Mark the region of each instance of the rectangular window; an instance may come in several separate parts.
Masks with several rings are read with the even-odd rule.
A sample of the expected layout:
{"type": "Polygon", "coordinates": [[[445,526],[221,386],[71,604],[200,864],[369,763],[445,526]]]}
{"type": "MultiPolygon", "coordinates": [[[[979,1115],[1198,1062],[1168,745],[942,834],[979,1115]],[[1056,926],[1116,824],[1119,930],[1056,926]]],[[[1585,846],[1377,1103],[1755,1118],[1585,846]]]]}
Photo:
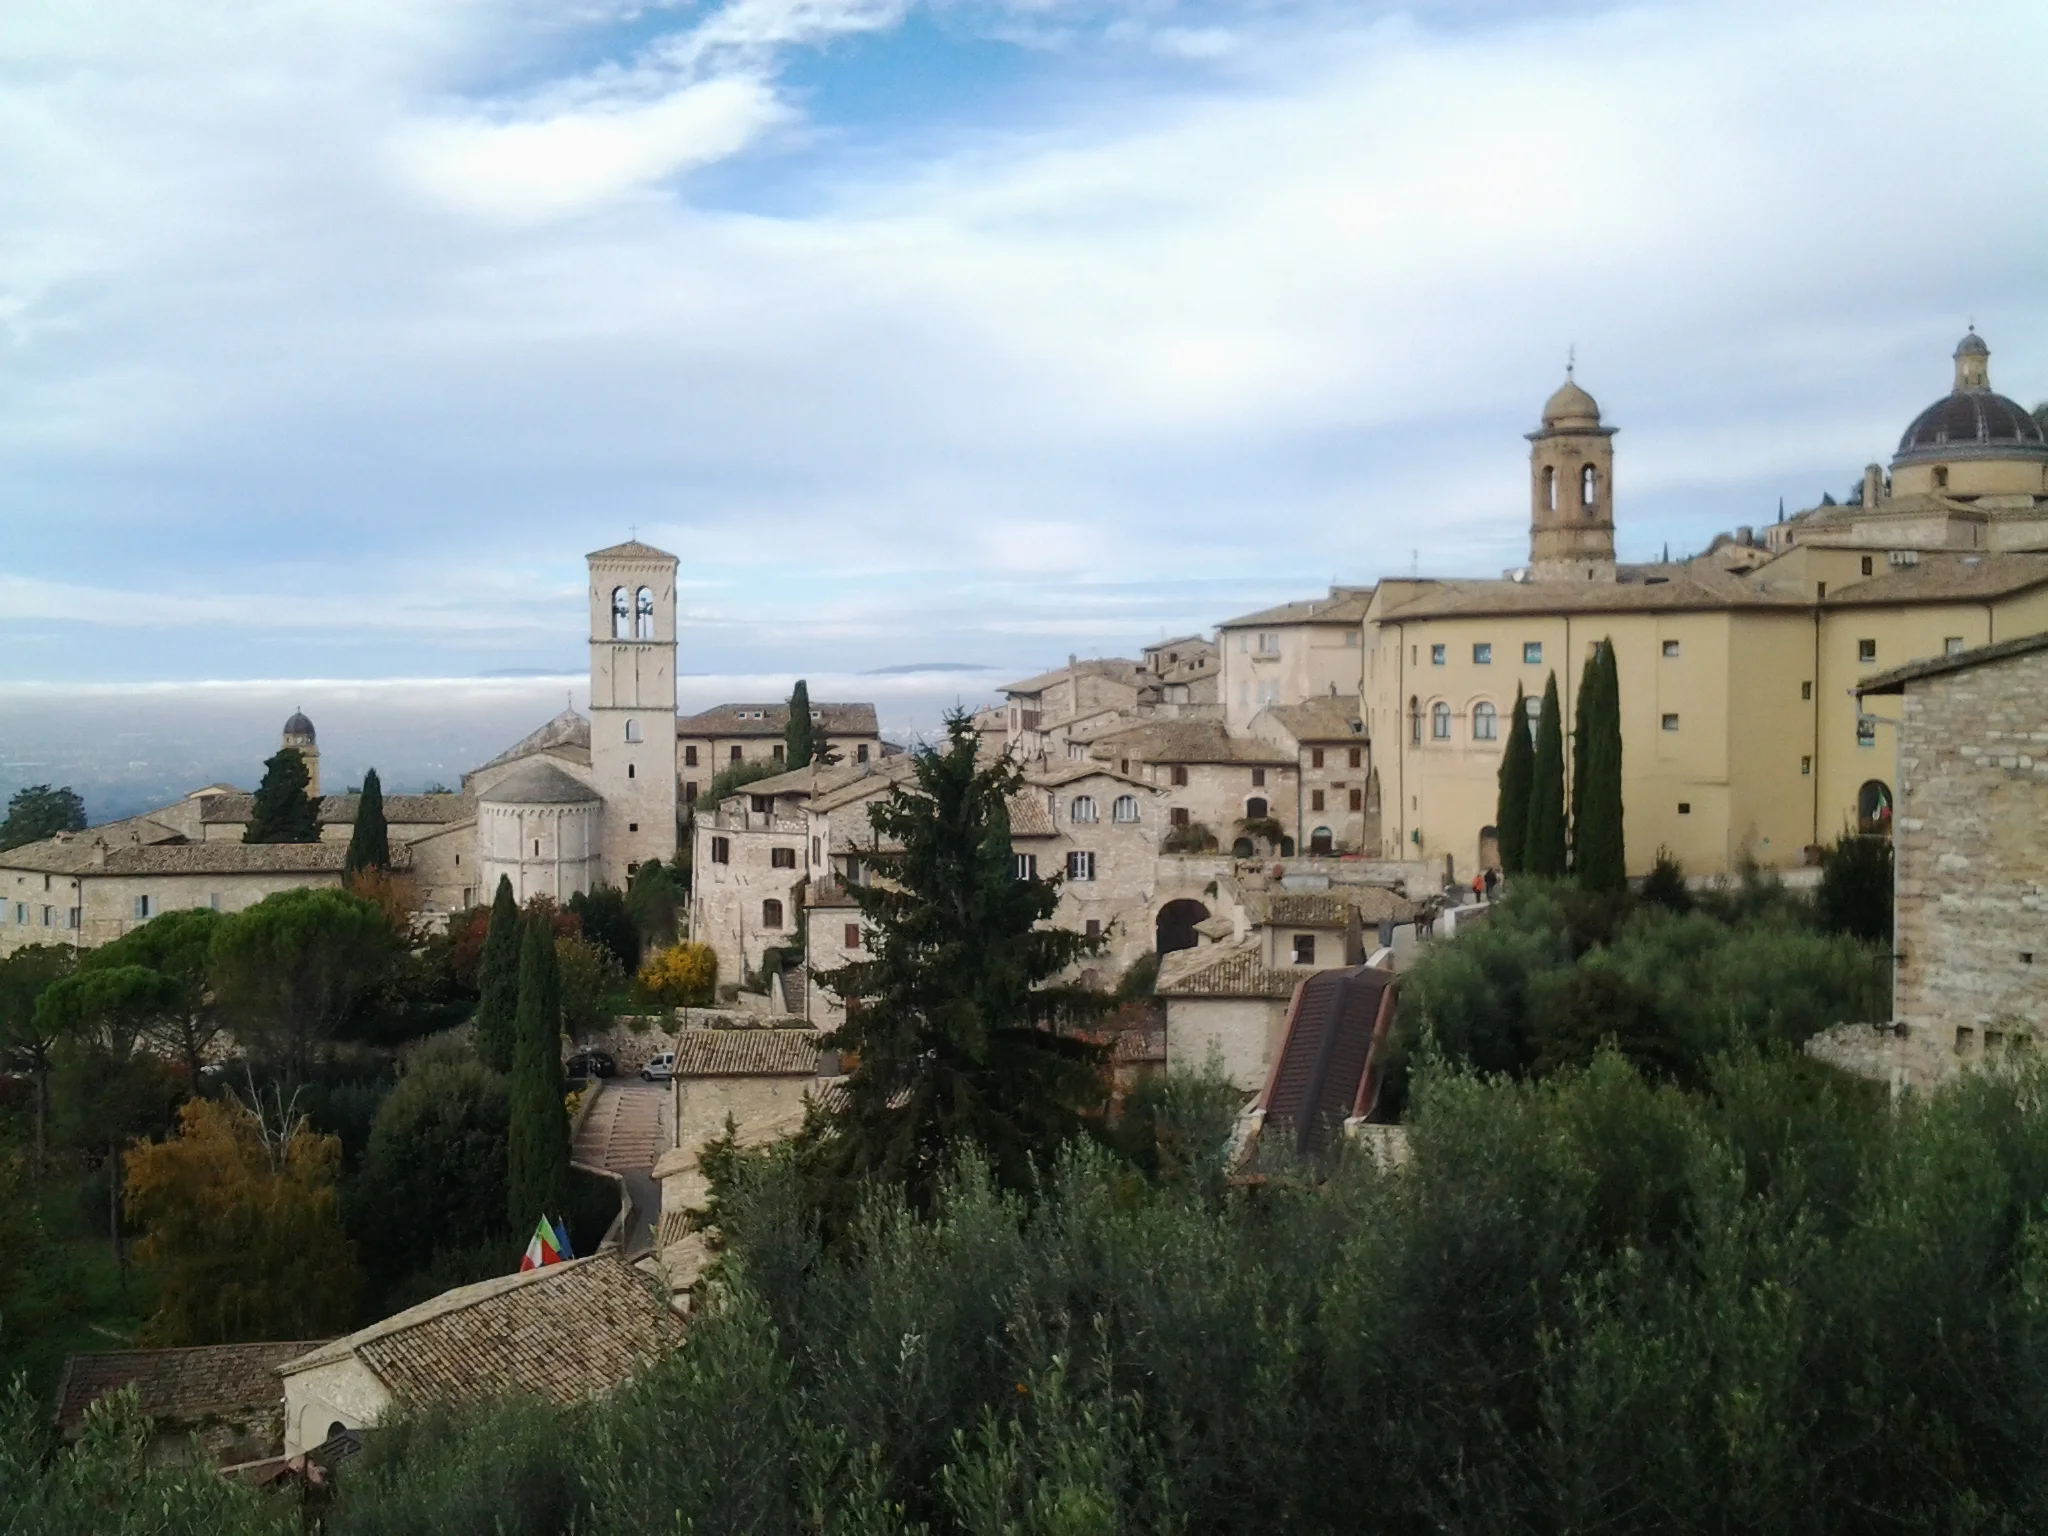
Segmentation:
{"type": "Polygon", "coordinates": [[[1355,769],[1360,768],[1362,764],[1362,748],[1353,747],[1348,750],[1348,767],[1355,769]]]}
{"type": "Polygon", "coordinates": [[[15,906],[16,924],[26,926],[29,922],[29,915],[28,904],[17,902],[15,906]]]}
{"type": "Polygon", "coordinates": [[[1873,575],[1873,556],[1864,555],[1860,561],[1860,574],[1867,577],[1873,575]]]}
{"type": "Polygon", "coordinates": [[[795,848],[787,847],[771,848],[771,868],[795,869],[797,860],[795,848]]]}
{"type": "Polygon", "coordinates": [[[1191,825],[1189,809],[1182,807],[1175,807],[1170,810],[1170,825],[1177,829],[1186,829],[1191,825]]]}
{"type": "Polygon", "coordinates": [[[1447,658],[1447,645],[1440,643],[1431,644],[1431,657],[1433,665],[1445,665],[1447,658]]]}
{"type": "Polygon", "coordinates": [[[821,838],[814,836],[810,839],[811,861],[814,865],[822,862],[821,838]]]}
{"type": "Polygon", "coordinates": [[[1664,713],[1661,719],[1661,726],[1664,731],[1675,732],[1679,729],[1679,716],[1675,713],[1664,713]]]}
{"type": "Polygon", "coordinates": [[[1875,717],[1867,715],[1859,715],[1856,728],[1856,740],[1859,748],[1875,747],[1876,738],[1875,717]]]}
{"type": "Polygon", "coordinates": [[[134,915],[137,920],[147,920],[150,916],[151,898],[147,895],[139,895],[134,898],[134,915]]]}
{"type": "Polygon", "coordinates": [[[1071,881],[1092,881],[1095,877],[1095,856],[1092,851],[1082,850],[1075,850],[1068,853],[1066,862],[1067,878],[1071,881]]]}
{"type": "Polygon", "coordinates": [[[1279,637],[1277,633],[1271,632],[1260,632],[1258,636],[1258,653],[1263,656],[1277,656],[1280,651],[1279,637]]]}
{"type": "Polygon", "coordinates": [[[843,940],[843,948],[850,950],[859,948],[861,940],[860,927],[858,923],[848,923],[844,925],[843,940]]]}
{"type": "Polygon", "coordinates": [[[1324,749],[1314,747],[1311,751],[1311,766],[1317,769],[1324,768],[1324,749]]]}
{"type": "Polygon", "coordinates": [[[1037,862],[1035,853],[1016,853],[1014,857],[1015,876],[1020,881],[1033,880],[1037,878],[1037,862]]]}
{"type": "Polygon", "coordinates": [[[720,836],[711,839],[711,859],[714,864],[730,864],[730,839],[720,836]]]}
{"type": "Polygon", "coordinates": [[[1674,659],[1679,657],[1681,653],[1681,643],[1676,640],[1667,640],[1662,643],[1662,655],[1668,659],[1674,659]]]}
{"type": "Polygon", "coordinates": [[[42,918],[41,927],[54,927],[54,908],[49,905],[44,905],[41,910],[42,918]]]}
{"type": "Polygon", "coordinates": [[[1812,690],[1813,686],[1811,681],[1802,681],[1801,686],[1801,697],[1802,701],[1811,701],[1813,694],[1812,690]]]}
{"type": "Polygon", "coordinates": [[[1492,649],[1490,643],[1474,643],[1472,647],[1472,660],[1475,665],[1490,665],[1492,658],[1492,649]]]}
{"type": "Polygon", "coordinates": [[[1315,955],[1316,941],[1314,935],[1298,934],[1293,937],[1293,963],[1297,966],[1309,966],[1315,964],[1315,955]]]}
{"type": "Polygon", "coordinates": [[[1187,768],[1183,765],[1172,765],[1169,773],[1170,785],[1178,787],[1185,787],[1189,782],[1187,768]]]}
{"type": "Polygon", "coordinates": [[[1086,919],[1084,926],[1084,936],[1090,939],[1100,938],[1101,926],[1099,919],[1086,919]]]}
{"type": "Polygon", "coordinates": [[[1800,760],[1801,765],[1800,770],[1802,776],[1810,776],[1812,772],[1812,756],[1803,754],[1800,760]]]}
{"type": "Polygon", "coordinates": [[[1264,787],[1266,780],[1265,770],[1261,768],[1252,768],[1251,773],[1251,783],[1253,787],[1264,787]]]}
{"type": "Polygon", "coordinates": [[[1955,636],[1945,637],[1944,644],[1944,655],[1949,656],[1954,656],[1961,653],[1965,648],[1965,643],[1963,637],[1955,636]]]}
{"type": "Polygon", "coordinates": [[[694,744],[686,744],[684,751],[684,766],[689,767],[698,767],[698,747],[694,744]]]}
{"type": "Polygon", "coordinates": [[[630,833],[637,833],[640,825],[636,822],[629,822],[628,829],[630,833]]]}
{"type": "Polygon", "coordinates": [[[1523,655],[1525,664],[1540,664],[1543,658],[1543,647],[1540,641],[1524,642],[1523,655]]]}
{"type": "Polygon", "coordinates": [[[856,750],[856,763],[865,765],[869,760],[869,746],[865,744],[859,744],[856,750]]]}
{"type": "Polygon", "coordinates": [[[1866,663],[1875,662],[1877,655],[1877,647],[1875,638],[1864,638],[1858,640],[1858,662],[1866,663]]]}
{"type": "Polygon", "coordinates": [[[729,750],[729,761],[736,763],[742,761],[742,747],[738,744],[733,744],[729,750]]]}
{"type": "Polygon", "coordinates": [[[1679,802],[1677,806],[1677,812],[1681,815],[1689,815],[1691,812],[1691,806],[1689,802],[1679,802]]]}
{"type": "Polygon", "coordinates": [[[1319,788],[1311,792],[1311,811],[1320,812],[1325,809],[1325,792],[1319,788]]]}
{"type": "Polygon", "coordinates": [[[1348,809],[1353,812],[1361,812],[1363,808],[1363,791],[1358,789],[1351,789],[1349,793],[1348,809]]]}

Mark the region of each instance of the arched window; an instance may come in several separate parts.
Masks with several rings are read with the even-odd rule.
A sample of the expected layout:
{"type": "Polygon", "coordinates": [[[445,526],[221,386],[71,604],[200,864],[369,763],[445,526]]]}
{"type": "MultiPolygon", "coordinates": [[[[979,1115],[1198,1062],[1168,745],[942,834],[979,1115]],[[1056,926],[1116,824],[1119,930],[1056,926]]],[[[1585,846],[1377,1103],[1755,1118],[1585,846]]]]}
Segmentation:
{"type": "Polygon", "coordinates": [[[1492,741],[1497,739],[1497,714],[1495,706],[1487,702],[1480,702],[1474,706],[1472,714],[1472,733],[1474,741],[1492,741]]]}
{"type": "Polygon", "coordinates": [[[1311,833],[1309,847],[1309,851],[1312,856],[1326,856],[1332,854],[1334,845],[1332,831],[1327,827],[1317,827],[1311,833]]]}
{"type": "Polygon", "coordinates": [[[1070,820],[1075,823],[1094,823],[1098,820],[1096,803],[1091,796],[1075,796],[1070,805],[1070,820]]]}
{"type": "Polygon", "coordinates": [[[1451,739],[1451,710],[1447,702],[1438,701],[1431,706],[1431,731],[1432,739],[1441,741],[1451,739]]]}
{"type": "Polygon", "coordinates": [[[630,611],[628,594],[624,587],[616,587],[611,594],[611,603],[613,638],[621,639],[630,638],[630,611]]]}
{"type": "Polygon", "coordinates": [[[1545,507],[1553,512],[1556,508],[1556,473],[1553,467],[1545,466],[1542,473],[1542,496],[1545,507]]]}
{"type": "Polygon", "coordinates": [[[1580,493],[1582,507],[1589,509],[1595,507],[1597,496],[1597,474],[1594,465],[1588,464],[1582,467],[1580,478],[1580,493]]]}
{"type": "Polygon", "coordinates": [[[635,637],[644,640],[654,639],[654,603],[650,589],[642,586],[637,593],[635,601],[635,637]]]}
{"type": "Polygon", "coordinates": [[[1892,822],[1892,797],[1888,786],[1883,781],[1869,780],[1860,787],[1857,806],[1858,832],[1868,836],[1890,836],[1892,822]]]}
{"type": "Polygon", "coordinates": [[[634,719],[627,719],[624,730],[625,740],[629,743],[637,743],[643,740],[642,732],[639,722],[634,719]]]}
{"type": "Polygon", "coordinates": [[[1269,813],[1269,806],[1267,800],[1261,797],[1251,797],[1245,803],[1245,820],[1252,821],[1265,819],[1269,813]]]}
{"type": "Polygon", "coordinates": [[[762,925],[764,929],[779,930],[783,927],[784,916],[783,911],[783,903],[778,899],[763,900],[762,907],[762,925]]]}
{"type": "Polygon", "coordinates": [[[1139,819],[1138,804],[1134,796],[1124,795],[1116,798],[1113,804],[1113,820],[1118,823],[1136,823],[1139,819]]]}

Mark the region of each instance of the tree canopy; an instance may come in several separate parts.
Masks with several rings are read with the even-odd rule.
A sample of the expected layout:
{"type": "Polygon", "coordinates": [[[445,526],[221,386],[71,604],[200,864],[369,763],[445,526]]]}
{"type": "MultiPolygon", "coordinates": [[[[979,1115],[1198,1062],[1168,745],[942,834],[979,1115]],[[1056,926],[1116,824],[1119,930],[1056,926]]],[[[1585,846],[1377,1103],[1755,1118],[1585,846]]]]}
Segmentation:
{"type": "Polygon", "coordinates": [[[1496,835],[1502,869],[1507,874],[1520,873],[1524,866],[1531,787],[1534,775],[1534,749],[1528,722],[1525,696],[1519,682],[1498,776],[1496,835]]]}
{"type": "Polygon", "coordinates": [[[516,1237],[531,1231],[541,1216],[564,1217],[569,1209],[569,1151],[561,1053],[561,1005],[553,926],[547,915],[535,913],[524,918],[520,958],[514,1056],[510,1089],[507,1175],[509,1227],[516,1237]]]}
{"type": "Polygon", "coordinates": [[[509,877],[501,875],[493,898],[477,975],[478,1001],[471,1020],[478,1055],[484,1063],[499,1073],[511,1070],[518,1006],[521,941],[521,919],[509,877]]]}
{"type": "Polygon", "coordinates": [[[850,1181],[872,1179],[902,1187],[919,1206],[933,1199],[947,1158],[959,1143],[979,1147],[1001,1183],[1022,1188],[1056,1147],[1099,1115],[1105,1094],[1099,1049],[1061,1031],[1061,1025],[1092,1019],[1104,1000],[1054,981],[1072,962],[1100,950],[1101,942],[1048,924],[1058,902],[1058,879],[1019,878],[1011,846],[1008,800],[1022,788],[1021,770],[1007,756],[977,765],[978,736],[964,711],[946,717],[947,745],[916,752],[912,781],[893,787],[870,814],[883,847],[864,857],[880,879],[853,888],[872,958],[842,966],[822,979],[847,1001],[847,1018],[834,1040],[855,1058],[841,1108],[809,1129],[813,1163],[827,1185],[844,1190],[850,1181]]]}
{"type": "Polygon", "coordinates": [[[1587,661],[1579,701],[1579,722],[1574,745],[1572,857],[1574,877],[1585,890],[1617,893],[1627,887],[1622,788],[1622,743],[1618,674],[1612,641],[1601,640],[1587,661]]]}
{"type": "Polygon", "coordinates": [[[391,862],[388,831],[379,776],[373,766],[366,771],[359,797],[351,836],[344,860],[344,876],[351,876],[366,870],[388,870],[391,862]]]}
{"type": "Polygon", "coordinates": [[[792,770],[810,765],[816,752],[814,727],[806,680],[797,679],[788,703],[788,717],[785,728],[785,768],[792,770]]]}
{"type": "Polygon", "coordinates": [[[45,783],[22,787],[10,796],[4,820],[0,820],[0,850],[10,849],[50,837],[60,832],[84,830],[88,824],[83,800],[69,786],[57,788],[45,783]]]}
{"type": "Polygon", "coordinates": [[[401,953],[399,940],[377,903],[334,889],[304,888],[277,893],[231,916],[217,931],[209,951],[209,971],[221,1008],[245,1045],[277,1064],[292,1081],[303,1081],[315,1055],[386,980],[401,953]]]}
{"type": "Polygon", "coordinates": [[[1560,878],[1567,873],[1567,830],[1564,779],[1563,719],[1555,672],[1549,675],[1535,735],[1529,805],[1524,834],[1523,865],[1526,873],[1548,878],[1560,878]]]}
{"type": "Polygon", "coordinates": [[[265,772],[255,796],[250,820],[242,839],[249,843],[307,843],[319,841],[318,802],[309,794],[310,774],[300,750],[286,746],[264,763],[265,772]]]}

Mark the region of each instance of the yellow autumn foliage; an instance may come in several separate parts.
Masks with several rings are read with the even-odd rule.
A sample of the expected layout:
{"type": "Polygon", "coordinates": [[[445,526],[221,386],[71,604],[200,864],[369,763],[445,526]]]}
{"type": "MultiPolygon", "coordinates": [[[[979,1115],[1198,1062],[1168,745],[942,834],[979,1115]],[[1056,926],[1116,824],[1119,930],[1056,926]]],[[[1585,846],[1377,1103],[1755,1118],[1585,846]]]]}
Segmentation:
{"type": "Polygon", "coordinates": [[[650,999],[668,1006],[704,1005],[714,1000],[718,969],[715,951],[706,943],[684,941],[657,951],[644,962],[638,978],[642,989],[650,999]]]}

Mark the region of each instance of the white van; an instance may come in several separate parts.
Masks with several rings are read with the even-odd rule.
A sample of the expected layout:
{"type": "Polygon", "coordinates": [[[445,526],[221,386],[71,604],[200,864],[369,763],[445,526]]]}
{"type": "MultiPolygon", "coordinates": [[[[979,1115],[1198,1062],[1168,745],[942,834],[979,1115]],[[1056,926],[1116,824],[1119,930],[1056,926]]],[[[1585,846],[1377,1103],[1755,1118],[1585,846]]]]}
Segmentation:
{"type": "Polygon", "coordinates": [[[666,1082],[672,1079],[674,1068],[675,1052],[663,1052],[650,1059],[642,1068],[639,1075],[646,1082],[666,1082]]]}

